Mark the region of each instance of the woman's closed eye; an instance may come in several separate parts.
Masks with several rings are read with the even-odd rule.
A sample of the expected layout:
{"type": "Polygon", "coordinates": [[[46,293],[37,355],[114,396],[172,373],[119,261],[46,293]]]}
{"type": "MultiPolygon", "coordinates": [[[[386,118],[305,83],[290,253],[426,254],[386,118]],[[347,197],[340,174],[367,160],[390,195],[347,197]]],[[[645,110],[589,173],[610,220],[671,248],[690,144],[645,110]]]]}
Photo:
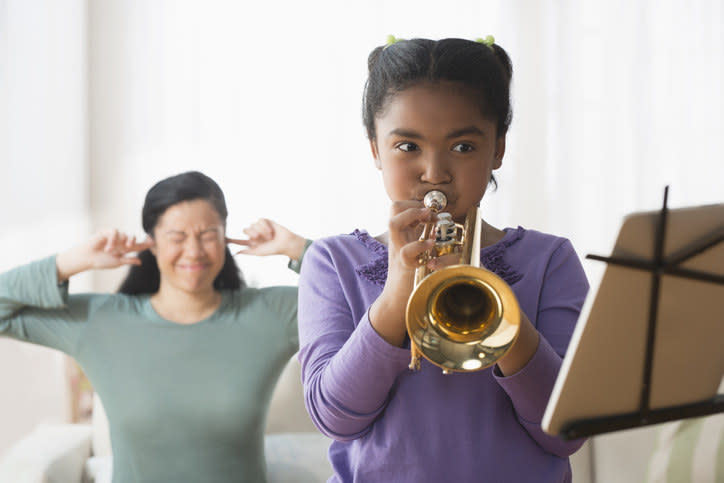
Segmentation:
{"type": "Polygon", "coordinates": [[[214,242],[220,239],[219,238],[218,232],[214,231],[215,232],[208,232],[203,234],[201,238],[203,242],[214,242]]]}

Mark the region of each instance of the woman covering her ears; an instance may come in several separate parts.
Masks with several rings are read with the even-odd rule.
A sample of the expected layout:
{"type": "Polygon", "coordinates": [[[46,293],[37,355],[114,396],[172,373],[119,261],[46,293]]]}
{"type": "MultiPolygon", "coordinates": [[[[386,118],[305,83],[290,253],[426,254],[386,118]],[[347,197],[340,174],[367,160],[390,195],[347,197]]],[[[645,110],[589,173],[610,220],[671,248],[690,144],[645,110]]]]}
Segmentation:
{"type": "Polygon", "coordinates": [[[297,271],[308,242],[272,221],[262,220],[245,230],[248,240],[234,240],[226,236],[227,212],[223,192],[212,179],[198,172],[187,172],[160,181],[148,191],[142,213],[143,227],[149,238],[144,243],[114,230],[99,233],[74,248],[0,274],[0,335],[61,350],[74,358],[81,365],[102,400],[109,421],[113,458],[113,483],[172,482],[245,482],[266,480],[263,437],[267,407],[278,377],[297,347],[297,287],[273,287],[258,289],[245,287],[227,243],[246,245],[245,254],[283,254],[291,257],[291,267],[297,271]],[[69,278],[85,270],[113,268],[128,264],[133,265],[118,294],[68,295],[69,278]]]}

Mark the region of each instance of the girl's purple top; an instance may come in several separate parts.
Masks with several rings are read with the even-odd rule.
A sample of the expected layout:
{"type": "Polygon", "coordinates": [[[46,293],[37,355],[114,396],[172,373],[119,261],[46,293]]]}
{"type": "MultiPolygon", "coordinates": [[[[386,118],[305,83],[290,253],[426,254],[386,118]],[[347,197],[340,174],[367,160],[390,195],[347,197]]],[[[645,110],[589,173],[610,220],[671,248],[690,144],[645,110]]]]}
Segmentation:
{"type": "Polygon", "coordinates": [[[420,372],[409,371],[410,347],[394,347],[381,338],[369,323],[368,309],[382,291],[387,271],[387,248],[363,231],[317,240],[306,253],[299,286],[300,357],[307,409],[318,429],[335,440],[328,453],[335,472],[331,482],[571,482],[569,457],[584,441],[567,442],[543,433],[540,422],[589,286],[577,255],[567,239],[520,228],[507,230],[503,240],[481,250],[482,265],[500,275],[514,290],[521,308],[542,336],[537,351],[525,367],[511,377],[503,377],[496,366],[478,372],[443,375],[441,369],[422,359],[420,372]]]}

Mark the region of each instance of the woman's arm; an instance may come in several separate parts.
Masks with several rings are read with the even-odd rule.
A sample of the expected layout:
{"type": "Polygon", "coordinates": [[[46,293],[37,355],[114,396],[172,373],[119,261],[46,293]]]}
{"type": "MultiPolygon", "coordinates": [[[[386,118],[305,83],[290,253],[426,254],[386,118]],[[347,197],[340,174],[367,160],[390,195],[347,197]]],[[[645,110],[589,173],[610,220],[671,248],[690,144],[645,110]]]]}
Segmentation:
{"type": "Polygon", "coordinates": [[[72,355],[76,348],[79,335],[86,319],[88,298],[83,296],[68,297],[68,283],[58,283],[55,256],[47,258],[13,269],[0,275],[0,336],[8,337],[57,349],[72,355]]]}
{"type": "Polygon", "coordinates": [[[131,264],[140,265],[140,259],[134,256],[127,256],[132,252],[138,252],[151,247],[153,242],[149,239],[140,243],[136,242],[135,236],[129,236],[116,230],[107,230],[93,235],[88,241],[58,254],[56,260],[58,282],[64,282],[74,275],[90,269],[101,269],[114,268],[131,264]]]}
{"type": "MultiPolygon", "coordinates": [[[[299,273],[304,255],[306,251],[312,242],[271,220],[263,218],[243,230],[249,239],[242,239],[226,238],[227,243],[233,243],[247,248],[236,253],[259,256],[276,255],[286,255],[290,259],[289,268],[299,273]]],[[[263,289],[267,297],[269,308],[284,325],[293,354],[298,350],[297,308],[298,292],[296,287],[277,286],[263,289]]]]}
{"type": "Polygon", "coordinates": [[[273,255],[287,255],[292,261],[300,262],[307,247],[311,243],[303,237],[291,231],[285,227],[271,220],[262,218],[242,231],[248,236],[248,239],[242,239],[226,238],[227,243],[233,243],[247,248],[236,253],[242,254],[262,256],[273,255]]]}
{"type": "Polygon", "coordinates": [[[115,231],[107,231],[93,236],[86,242],[55,256],[43,259],[0,274],[0,335],[55,348],[70,354],[74,352],[78,337],[89,315],[88,308],[93,295],[68,296],[68,280],[72,275],[91,268],[110,268],[130,263],[138,263],[134,257],[125,257],[128,252],[146,248],[150,245],[149,241],[139,244],[135,240],[115,231]]]}

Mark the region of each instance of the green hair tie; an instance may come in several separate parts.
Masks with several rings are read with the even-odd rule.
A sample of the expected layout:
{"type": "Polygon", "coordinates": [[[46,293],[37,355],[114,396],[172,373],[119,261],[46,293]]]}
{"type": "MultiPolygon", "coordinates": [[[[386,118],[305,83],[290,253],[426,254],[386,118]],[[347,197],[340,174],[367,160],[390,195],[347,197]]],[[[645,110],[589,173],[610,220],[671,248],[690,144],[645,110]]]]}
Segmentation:
{"type": "Polygon", "coordinates": [[[484,38],[478,38],[477,37],[476,42],[484,44],[490,48],[492,50],[495,43],[495,39],[493,35],[489,35],[484,38]]]}
{"type": "MultiPolygon", "coordinates": [[[[475,39],[476,42],[484,44],[492,50],[495,43],[495,39],[493,35],[489,35],[484,38],[480,37],[475,39]]],[[[397,38],[391,34],[387,36],[387,40],[385,48],[386,48],[398,42],[406,40],[401,38],[397,38]]]]}
{"type": "Polygon", "coordinates": [[[403,41],[406,39],[398,38],[397,38],[393,35],[388,35],[387,38],[387,42],[385,48],[386,48],[398,42],[403,41]]]}

